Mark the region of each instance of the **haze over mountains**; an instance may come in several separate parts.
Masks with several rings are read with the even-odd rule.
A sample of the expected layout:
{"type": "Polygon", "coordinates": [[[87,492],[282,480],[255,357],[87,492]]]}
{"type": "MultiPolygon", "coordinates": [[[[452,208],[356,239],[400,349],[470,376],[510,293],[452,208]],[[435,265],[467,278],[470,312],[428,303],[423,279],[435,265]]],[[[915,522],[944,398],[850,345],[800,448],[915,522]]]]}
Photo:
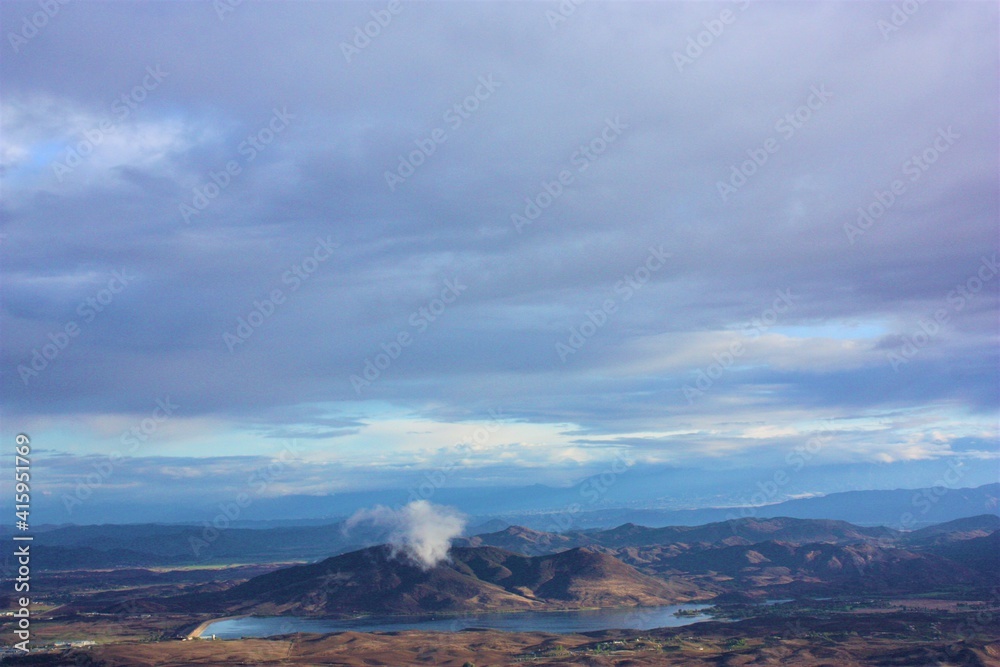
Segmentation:
{"type": "MultiPolygon", "coordinates": [[[[695,525],[741,517],[784,517],[845,520],[859,525],[881,525],[909,529],[982,513],[1000,513],[1000,483],[992,483],[970,488],[949,488],[942,486],[930,488],[858,491],[849,491],[820,496],[744,506],[678,510],[613,509],[575,512],[570,522],[574,527],[587,528],[605,527],[630,522],[646,525],[695,525]]],[[[560,514],[556,513],[554,517],[543,515],[513,515],[514,522],[537,528],[549,529],[558,524],[560,514]]]]}
{"type": "MultiPolygon", "coordinates": [[[[1000,516],[978,515],[904,534],[885,527],[859,527],[842,521],[782,518],[738,520],[695,527],[648,528],[628,523],[613,529],[550,534],[515,526],[461,540],[431,566],[411,546],[377,545],[325,558],[315,563],[279,568],[243,581],[193,583],[176,594],[131,604],[133,608],[151,612],[325,616],[571,609],[595,607],[652,606],[697,600],[744,601],[807,596],[948,594],[980,600],[1000,583],[1000,516]]],[[[72,606],[73,611],[115,612],[123,602],[113,590],[72,606]]]]}
{"type": "MultiPolygon", "coordinates": [[[[751,516],[693,526],[644,526],[629,522],[609,528],[545,531],[514,525],[459,538],[465,519],[452,509],[418,501],[401,508],[378,507],[333,525],[259,529],[235,528],[206,532],[205,527],[157,525],[68,526],[38,533],[32,560],[46,574],[39,585],[61,603],[58,582],[78,582],[85,569],[115,568],[115,581],[149,581],[148,596],[140,599],[111,585],[65,603],[60,612],[69,615],[136,613],[336,617],[565,610],[590,608],[659,606],[694,601],[741,604],[788,598],[949,596],[959,600],[985,600],[1000,584],[1000,515],[979,513],[909,531],[886,526],[861,526],[838,519],[751,516]],[[163,578],[144,568],[209,562],[221,564],[245,564],[223,577],[163,578]],[[290,560],[314,561],[288,566],[290,560]]],[[[955,497],[978,502],[990,496],[990,488],[966,489],[955,497]]]]}
{"type": "MultiPolygon", "coordinates": [[[[35,537],[39,567],[58,569],[77,567],[142,567],[213,562],[250,562],[319,559],[361,547],[388,541],[392,526],[361,523],[346,531],[344,521],[327,521],[314,525],[264,526],[247,522],[242,525],[259,527],[227,527],[229,520],[217,524],[179,525],[144,524],[122,525],[48,526],[35,537]]],[[[599,544],[572,536],[575,530],[610,528],[630,523],[640,526],[673,526],[662,529],[664,538],[674,531],[676,540],[687,541],[681,527],[715,523],[718,533],[738,538],[740,530],[750,530],[751,522],[732,522],[733,518],[763,519],[769,517],[838,519],[860,526],[884,526],[893,530],[910,529],[981,514],[1000,514],[1000,483],[973,488],[849,492],[744,509],[724,508],[684,511],[619,510],[542,513],[496,517],[471,517],[465,535],[495,533],[513,524],[545,533],[538,544],[551,540],[553,549],[599,544]]],[[[517,549],[514,542],[496,542],[495,546],[517,549]]],[[[768,538],[750,534],[747,539],[768,538]]],[[[4,562],[10,567],[9,555],[4,562]]]]}
{"type": "MultiPolygon", "coordinates": [[[[1000,468],[989,464],[944,478],[940,471],[951,472],[939,463],[920,473],[902,475],[869,466],[839,466],[834,477],[829,470],[807,468],[788,474],[787,484],[778,485],[772,481],[776,469],[702,470],[629,468],[610,479],[598,474],[578,480],[574,485],[548,484],[482,486],[470,485],[459,477],[420,473],[392,488],[313,495],[291,493],[278,496],[258,495],[240,511],[237,520],[287,525],[291,522],[328,522],[377,504],[396,506],[419,498],[458,508],[469,516],[505,515],[511,523],[526,525],[524,518],[540,513],[557,513],[579,504],[578,527],[612,526],[631,520],[647,525],[696,524],[726,518],[720,515],[702,514],[702,509],[748,505],[763,509],[783,501],[857,493],[851,489],[917,489],[940,484],[949,491],[993,483],[1000,477],[1000,468]],[[623,517],[623,512],[650,512],[649,516],[623,517]]],[[[112,486],[95,488],[81,500],[75,494],[40,496],[32,509],[37,523],[197,523],[214,518],[220,505],[232,501],[235,494],[195,494],[165,502],[152,497],[123,499],[112,486]]],[[[878,503],[859,502],[856,515],[835,517],[859,523],[884,523],[895,519],[883,515],[865,516],[886,500],[872,497],[878,503]]],[[[918,517],[930,523],[956,517],[936,514],[938,503],[926,514],[918,517]]],[[[816,507],[814,518],[828,518],[827,507],[816,507]]],[[[2,509],[11,500],[0,498],[2,509]]],[[[871,492],[891,494],[892,490],[871,492]]]]}
{"type": "MultiPolygon", "coordinates": [[[[182,613],[335,615],[528,610],[657,605],[700,599],[739,601],[805,596],[938,594],[942,592],[979,599],[1000,584],[1000,518],[995,511],[999,484],[974,489],[847,493],[834,498],[794,501],[769,508],[808,512],[816,500],[844,516],[860,511],[874,496],[890,503],[873,511],[898,515],[894,525],[859,525],[839,519],[751,516],[736,518],[733,510],[725,510],[730,519],[697,525],[644,526],[632,521],[610,527],[539,530],[494,518],[458,536],[464,519],[450,510],[419,501],[400,509],[382,508],[333,524],[259,528],[143,524],[58,527],[36,533],[32,561],[36,568],[62,578],[82,569],[129,568],[139,580],[150,575],[144,568],[198,564],[271,564],[272,573],[248,568],[246,581],[228,576],[225,583],[201,580],[179,587],[164,580],[164,593],[139,604],[145,611],[182,613]],[[905,511],[917,515],[926,500],[928,514],[962,514],[949,521],[900,531],[905,511]],[[279,566],[290,561],[315,561],[307,565],[279,566]],[[982,506],[994,508],[989,514],[975,511],[982,506]]],[[[78,611],[113,612],[126,602],[112,590],[71,607],[78,611]]],[[[14,565],[8,556],[2,567],[12,574],[14,565]]],[[[554,523],[552,515],[533,517],[540,522],[554,523]]]]}

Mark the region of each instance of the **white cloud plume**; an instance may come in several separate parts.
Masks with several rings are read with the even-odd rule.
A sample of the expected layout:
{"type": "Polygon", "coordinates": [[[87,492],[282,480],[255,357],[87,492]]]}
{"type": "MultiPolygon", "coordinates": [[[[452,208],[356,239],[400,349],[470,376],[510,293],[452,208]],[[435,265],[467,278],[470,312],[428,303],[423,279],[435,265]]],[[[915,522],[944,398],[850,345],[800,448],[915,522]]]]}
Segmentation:
{"type": "Polygon", "coordinates": [[[345,528],[349,530],[360,523],[370,523],[391,528],[389,539],[396,552],[402,551],[425,571],[448,559],[448,552],[452,539],[462,534],[466,524],[466,518],[454,508],[433,504],[425,500],[416,500],[398,509],[378,505],[372,508],[359,510],[348,519],[345,528]]]}

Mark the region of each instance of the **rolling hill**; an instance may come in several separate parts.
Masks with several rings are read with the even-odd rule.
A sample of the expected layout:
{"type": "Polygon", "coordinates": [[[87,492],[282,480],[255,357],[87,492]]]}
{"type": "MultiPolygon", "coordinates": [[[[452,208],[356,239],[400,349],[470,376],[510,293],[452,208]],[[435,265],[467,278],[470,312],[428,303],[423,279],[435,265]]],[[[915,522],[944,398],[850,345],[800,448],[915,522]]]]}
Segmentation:
{"type": "Polygon", "coordinates": [[[713,573],[733,578],[730,587],[740,590],[767,587],[773,595],[779,592],[776,587],[787,587],[790,594],[840,594],[845,592],[880,594],[902,594],[923,593],[961,587],[982,587],[990,584],[982,573],[964,564],[935,555],[861,543],[853,545],[817,544],[794,545],[775,541],[768,541],[748,546],[729,546],[663,560],[656,566],[664,573],[681,572],[691,575],[713,573]]]}
{"type": "Polygon", "coordinates": [[[1000,529],[1000,517],[992,514],[981,515],[963,518],[919,529],[901,536],[900,542],[910,546],[933,545],[984,537],[986,537],[1000,529]]]}
{"type": "Polygon", "coordinates": [[[669,604],[709,596],[693,585],[671,583],[643,574],[610,555],[579,548],[545,556],[529,557],[490,547],[452,548],[450,560],[425,571],[385,544],[333,557],[318,563],[281,569],[249,580],[220,593],[198,594],[177,599],[183,605],[202,605],[232,613],[322,615],[341,615],[362,613],[403,614],[497,610],[520,610],[669,604]]]}
{"type": "Polygon", "coordinates": [[[619,549],[627,547],[666,546],[674,545],[699,546],[749,544],[770,540],[794,543],[826,542],[844,544],[857,542],[893,540],[901,534],[897,531],[882,527],[864,528],[841,521],[825,520],[807,520],[784,517],[769,519],[743,518],[697,526],[671,526],[660,528],[650,528],[629,523],[607,530],[575,531],[564,533],[549,533],[518,526],[512,526],[498,532],[475,536],[461,542],[470,546],[495,546],[520,553],[531,554],[545,553],[583,546],[619,549]]]}
{"type": "Polygon", "coordinates": [[[991,586],[1000,587],[1000,529],[986,536],[962,540],[947,541],[928,547],[928,552],[982,573],[991,581],[991,586]]]}

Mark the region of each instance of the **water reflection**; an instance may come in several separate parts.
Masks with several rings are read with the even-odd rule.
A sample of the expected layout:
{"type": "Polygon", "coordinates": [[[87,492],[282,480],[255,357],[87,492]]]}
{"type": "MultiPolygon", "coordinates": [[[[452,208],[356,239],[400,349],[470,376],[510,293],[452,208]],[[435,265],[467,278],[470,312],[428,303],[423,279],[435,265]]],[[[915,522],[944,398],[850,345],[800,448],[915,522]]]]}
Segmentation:
{"type": "Polygon", "coordinates": [[[297,632],[324,633],[347,631],[371,632],[415,629],[452,632],[470,628],[483,628],[510,631],[534,631],[558,633],[569,633],[613,629],[646,630],[661,627],[676,627],[711,619],[706,615],[698,612],[711,605],[683,604],[655,607],[543,612],[489,613],[454,616],[415,616],[371,617],[347,620],[339,620],[296,617],[247,617],[221,620],[210,624],[202,634],[203,638],[213,635],[221,639],[236,639],[242,637],[263,637],[297,632]]]}

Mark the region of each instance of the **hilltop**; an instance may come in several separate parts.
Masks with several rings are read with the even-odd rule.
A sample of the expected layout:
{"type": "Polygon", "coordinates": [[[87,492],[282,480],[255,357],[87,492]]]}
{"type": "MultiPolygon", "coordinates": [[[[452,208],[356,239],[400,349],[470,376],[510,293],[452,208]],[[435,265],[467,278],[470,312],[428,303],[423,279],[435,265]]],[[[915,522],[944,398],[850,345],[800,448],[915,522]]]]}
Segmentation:
{"type": "Polygon", "coordinates": [[[451,559],[426,570],[384,544],[329,558],[317,563],[280,569],[251,579],[222,592],[179,597],[192,605],[202,604],[233,613],[323,615],[367,613],[390,614],[411,614],[433,612],[498,611],[671,604],[709,596],[694,585],[671,583],[639,572],[633,567],[612,556],[585,548],[574,548],[555,554],[531,557],[492,547],[452,548],[451,559]]]}

